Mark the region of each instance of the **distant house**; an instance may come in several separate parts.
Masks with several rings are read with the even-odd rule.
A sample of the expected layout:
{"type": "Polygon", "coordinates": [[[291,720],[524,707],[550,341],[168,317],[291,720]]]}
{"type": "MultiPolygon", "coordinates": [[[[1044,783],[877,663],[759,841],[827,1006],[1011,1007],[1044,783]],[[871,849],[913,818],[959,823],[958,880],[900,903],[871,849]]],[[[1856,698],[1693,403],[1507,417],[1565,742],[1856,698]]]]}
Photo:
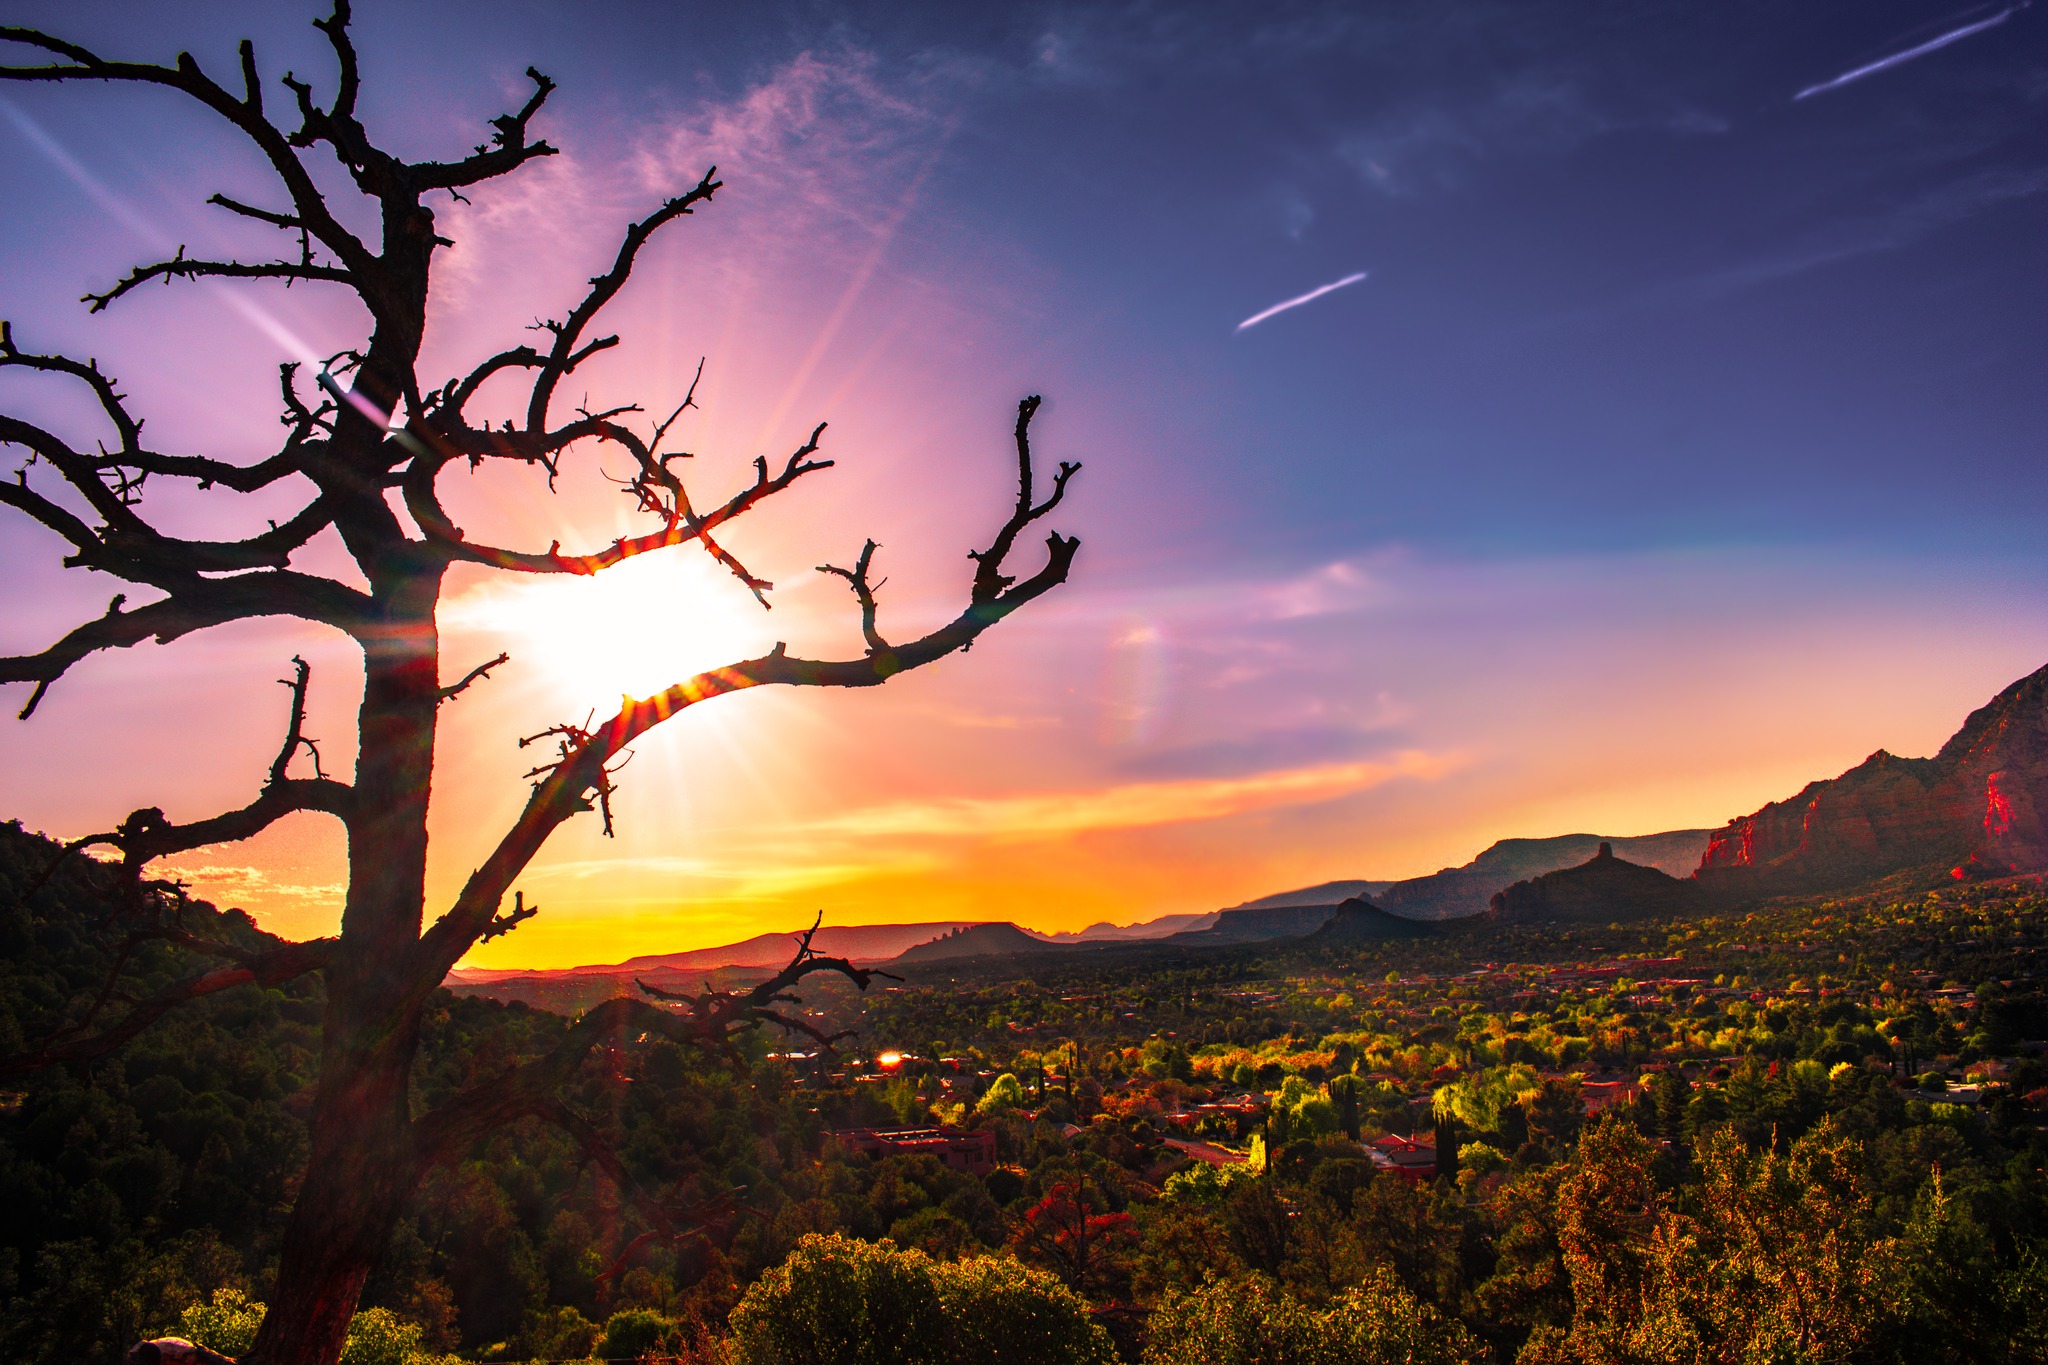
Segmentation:
{"type": "Polygon", "coordinates": [[[1641,1091],[1637,1081],[1583,1081],[1580,1088],[1586,1115],[1591,1116],[1617,1106],[1633,1103],[1641,1091]]]}
{"type": "Polygon", "coordinates": [[[1435,1177],[1437,1154],[1433,1137],[1404,1137],[1390,1134],[1363,1144],[1367,1157],[1378,1170],[1417,1182],[1427,1182],[1435,1177]]]}
{"type": "Polygon", "coordinates": [[[996,1166],[996,1139],[993,1131],[939,1128],[874,1129],[861,1128],[835,1131],[830,1135],[848,1149],[873,1157],[922,1154],[932,1156],[951,1168],[973,1175],[985,1175],[996,1166]]]}

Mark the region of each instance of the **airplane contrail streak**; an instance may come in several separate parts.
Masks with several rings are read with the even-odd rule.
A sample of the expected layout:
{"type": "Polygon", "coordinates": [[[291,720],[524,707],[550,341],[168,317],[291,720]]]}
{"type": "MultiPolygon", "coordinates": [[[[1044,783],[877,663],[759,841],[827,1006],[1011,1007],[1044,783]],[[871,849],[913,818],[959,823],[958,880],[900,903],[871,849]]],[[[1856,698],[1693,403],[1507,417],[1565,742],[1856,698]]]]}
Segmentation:
{"type": "Polygon", "coordinates": [[[1932,53],[1955,42],[2003,23],[2022,6],[2014,5],[1979,21],[1951,30],[1916,46],[1880,59],[1821,83],[1802,89],[1792,98],[1796,101],[1834,89],[1932,53]]]}
{"type": "Polygon", "coordinates": [[[1259,312],[1239,323],[1235,330],[1241,332],[1278,314],[1310,302],[1326,294],[1366,279],[1368,272],[1357,272],[1334,282],[1320,286],[1304,294],[1284,301],[1259,312]]]}

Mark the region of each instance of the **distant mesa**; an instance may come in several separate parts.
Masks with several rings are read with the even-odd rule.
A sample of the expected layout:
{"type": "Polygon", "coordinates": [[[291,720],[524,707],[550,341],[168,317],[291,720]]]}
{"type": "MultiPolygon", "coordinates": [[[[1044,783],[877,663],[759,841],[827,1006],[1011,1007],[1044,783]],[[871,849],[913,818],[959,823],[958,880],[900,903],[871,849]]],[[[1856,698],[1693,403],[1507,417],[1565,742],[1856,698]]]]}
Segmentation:
{"type": "Polygon", "coordinates": [[[1008,922],[969,925],[909,948],[893,959],[897,965],[1046,951],[1054,946],[1008,922]]]}
{"type": "Polygon", "coordinates": [[[1786,801],[1775,802],[1715,832],[1696,873],[1699,881],[1723,896],[1748,897],[1801,893],[1844,887],[1922,868],[1965,880],[2048,868],[2048,666],[2014,683],[1970,717],[1932,759],[1901,758],[1881,750],[1837,778],[1814,782],[1786,801]]]}
{"type": "Polygon", "coordinates": [[[1099,922],[1082,930],[1037,934],[1048,943],[1063,944],[1128,942],[1163,938],[1176,933],[1210,927],[1217,919],[1219,911],[1171,914],[1148,921],[1119,926],[1108,922],[1099,922]]]}
{"type": "Polygon", "coordinates": [[[1212,926],[1205,929],[1178,933],[1163,941],[1178,946],[1213,946],[1246,944],[1298,938],[1315,933],[1330,919],[1337,909],[1336,904],[1327,903],[1318,905],[1287,905],[1229,909],[1221,912],[1212,926]]]}
{"type": "Polygon", "coordinates": [[[1492,922],[1501,925],[1548,922],[1604,924],[1626,920],[1683,915],[1703,908],[1707,898],[1696,881],[1677,879],[1658,869],[1617,858],[1610,842],[1602,842],[1588,862],[1515,883],[1491,897],[1489,911],[1492,922]]]}
{"type": "MultiPolygon", "coordinates": [[[[1353,897],[1375,898],[1395,884],[1385,881],[1339,880],[1258,898],[1227,909],[1244,910],[1302,906],[1333,906],[1353,897]]],[[[1186,927],[1199,928],[1208,926],[1191,925],[1186,927]]]]}
{"type": "Polygon", "coordinates": [[[1628,837],[1575,833],[1544,838],[1513,838],[1497,841],[1466,865],[1387,885],[1372,901],[1392,913],[1416,919],[1450,919],[1487,914],[1492,895],[1513,883],[1584,863],[1603,844],[1609,844],[1620,857],[1682,877],[1696,869],[1713,833],[1704,828],[1628,837]]]}
{"type": "Polygon", "coordinates": [[[1321,926],[1302,940],[1305,947],[1336,947],[1387,940],[1421,937],[1436,932],[1436,924],[1391,914],[1361,896],[1342,901],[1321,926]]]}

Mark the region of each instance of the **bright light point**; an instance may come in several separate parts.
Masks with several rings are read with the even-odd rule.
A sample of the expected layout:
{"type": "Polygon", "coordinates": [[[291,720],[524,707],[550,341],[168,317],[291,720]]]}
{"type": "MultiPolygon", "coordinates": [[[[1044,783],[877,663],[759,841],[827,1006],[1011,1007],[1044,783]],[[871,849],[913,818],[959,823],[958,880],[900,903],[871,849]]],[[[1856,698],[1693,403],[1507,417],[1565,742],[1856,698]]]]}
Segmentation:
{"type": "Polygon", "coordinates": [[[903,1060],[903,1056],[900,1052],[888,1051],[878,1054],[876,1061],[879,1066],[886,1068],[892,1068],[900,1065],[903,1060]]]}
{"type": "Polygon", "coordinates": [[[772,645],[765,611],[730,576],[687,546],[630,560],[593,577],[555,577],[485,583],[449,603],[441,615],[444,629],[474,629],[494,636],[519,665],[538,667],[579,704],[606,708],[623,695],[644,699],[700,672],[762,654],[772,645]]]}

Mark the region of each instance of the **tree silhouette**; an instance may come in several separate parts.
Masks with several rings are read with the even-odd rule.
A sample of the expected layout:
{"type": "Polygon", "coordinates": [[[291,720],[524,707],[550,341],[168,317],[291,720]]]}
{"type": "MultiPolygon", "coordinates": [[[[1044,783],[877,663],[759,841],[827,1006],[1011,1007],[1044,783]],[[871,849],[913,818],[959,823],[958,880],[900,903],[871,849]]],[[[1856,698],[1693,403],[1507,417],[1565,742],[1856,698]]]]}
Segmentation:
{"type": "Polygon", "coordinates": [[[511,885],[557,826],[595,810],[610,831],[614,760],[639,736],[693,706],[748,687],[867,687],[950,654],[1067,578],[1079,542],[1052,532],[1035,573],[1007,572],[1017,539],[1057,507],[1078,465],[1062,463],[1041,495],[1028,437],[1037,397],[1017,409],[1015,504],[974,561],[965,607],[950,622],[898,644],[880,633],[871,541],[849,568],[824,567],[852,587],[867,648],[861,658],[814,660],[774,650],[687,678],[600,721],[558,725],[521,742],[549,745],[524,809],[454,899],[429,920],[424,878],[436,716],[505,660],[500,656],[445,682],[434,620],[446,571],[462,563],[527,574],[593,575],[650,552],[695,543],[764,602],[771,586],[718,541],[721,528],[833,461],[818,457],[823,424],[777,468],[758,458],[751,482],[711,506],[692,501],[665,438],[696,386],[664,422],[641,422],[639,406],[557,413],[560,384],[620,338],[590,333],[653,235],[714,198],[715,170],[626,229],[612,263],[564,315],[541,324],[545,345],[513,345],[436,387],[419,373],[437,234],[430,194],[463,195],[556,151],[532,129],[555,84],[535,69],[524,106],[492,120],[488,140],[452,161],[407,161],[377,145],[356,113],[361,78],[346,0],[316,23],[337,63],[330,97],[287,72],[287,121],[273,121],[252,43],[241,42],[239,92],[217,82],[186,52],[167,65],[115,61],[35,29],[0,27],[0,39],[46,63],[0,68],[14,82],[111,81],[166,88],[202,104],[247,139],[275,175],[281,208],[212,195],[210,204],[288,233],[295,250],[274,261],[173,258],[142,265],[87,302],[96,314],[149,280],[267,279],[346,288],[369,312],[368,339],[307,378],[294,363],[279,368],[285,439],[277,453],[254,463],[152,449],[113,378],[94,362],[34,353],[0,325],[0,366],[82,388],[104,419],[105,433],[76,441],[18,417],[0,416],[0,440],[28,457],[0,499],[69,543],[68,565],[106,573],[150,594],[137,603],[126,595],[37,654],[0,658],[0,682],[31,683],[24,719],[72,665],[91,654],[259,617],[290,616],[336,629],[360,646],[366,667],[353,778],[327,774],[303,729],[310,670],[296,662],[286,734],[253,799],[239,809],[182,825],[149,808],[78,844],[117,852],[129,941],[166,937],[220,964],[103,1020],[120,998],[113,981],[58,1035],[0,1064],[0,1075],[104,1055],[180,1004],[232,987],[323,972],[327,1001],[308,1167],[285,1234],[271,1309],[247,1359],[266,1365],[332,1365],[363,1285],[421,1175],[501,1124],[530,1114],[568,1126],[603,1160],[595,1133],[557,1099],[558,1085],[603,1041],[648,1032],[715,1047],[764,1021],[816,1033],[781,1007],[806,975],[830,971],[865,987],[870,974],[812,951],[804,934],[787,966],[756,988],[665,1002],[617,998],[583,1016],[553,1055],[524,1063],[425,1114],[412,1114],[409,1082],[424,1004],[471,946],[511,930],[533,914],[511,885]],[[338,937],[250,953],[186,933],[176,921],[177,898],[145,878],[156,859],[257,834],[283,817],[308,810],[335,816],[348,833],[348,886],[338,937]],[[555,476],[569,457],[598,445],[625,452],[644,531],[589,550],[495,546],[467,535],[444,510],[435,482],[448,466],[522,465],[555,476]],[[195,487],[226,503],[263,490],[308,489],[298,512],[243,540],[194,540],[167,533],[148,519],[150,494],[165,483],[195,487]],[[322,195],[313,168],[331,155],[379,233],[360,237],[322,195]],[[331,527],[361,575],[361,585],[294,568],[294,556],[331,527]],[[497,426],[471,413],[487,380],[530,376],[522,412],[497,426]]]}

